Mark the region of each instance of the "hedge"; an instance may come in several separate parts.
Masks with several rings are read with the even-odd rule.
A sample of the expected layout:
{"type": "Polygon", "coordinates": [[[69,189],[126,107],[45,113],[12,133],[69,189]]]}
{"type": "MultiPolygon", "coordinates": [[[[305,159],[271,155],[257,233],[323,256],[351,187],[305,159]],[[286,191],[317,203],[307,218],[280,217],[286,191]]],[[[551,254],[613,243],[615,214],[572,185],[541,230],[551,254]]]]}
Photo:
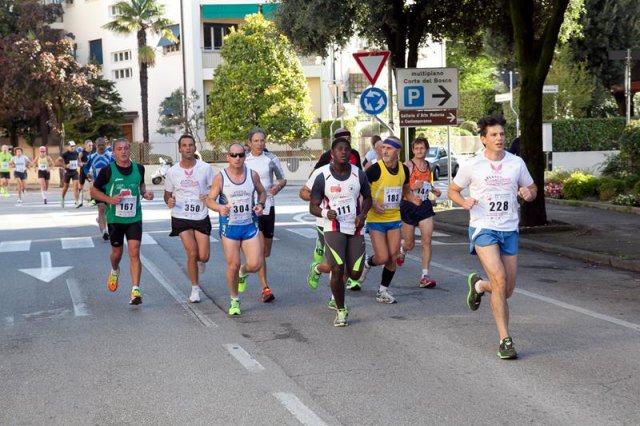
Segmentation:
{"type": "Polygon", "coordinates": [[[620,145],[619,141],[625,128],[625,118],[621,117],[614,117],[610,118],[598,118],[570,119],[556,120],[552,121],[553,127],[553,148],[554,152],[592,151],[602,151],[619,149],[620,145]]]}

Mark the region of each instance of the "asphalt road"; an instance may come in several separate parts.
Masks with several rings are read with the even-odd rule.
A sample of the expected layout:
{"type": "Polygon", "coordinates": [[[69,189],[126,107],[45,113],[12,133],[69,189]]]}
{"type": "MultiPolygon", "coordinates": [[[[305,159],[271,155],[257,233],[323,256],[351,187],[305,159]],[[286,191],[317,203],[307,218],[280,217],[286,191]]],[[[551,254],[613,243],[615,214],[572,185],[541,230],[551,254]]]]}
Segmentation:
{"type": "Polygon", "coordinates": [[[521,251],[518,287],[511,301],[511,330],[520,359],[503,362],[496,357],[498,339],[486,297],[477,313],[466,308],[466,274],[479,268],[475,258],[467,254],[467,242],[460,236],[436,232],[431,276],[439,282],[435,290],[420,289],[417,284],[420,268],[416,250],[396,274],[392,287],[399,303],[383,306],[374,300],[381,269],[371,271],[362,291],[347,293],[351,324],[345,328],[332,327],[334,313],[326,308],[329,292],[325,276],[316,292],[307,287],[306,278],[314,244],[313,220],[291,186],[277,197],[278,220],[272,257],[268,259],[270,285],[276,296],[275,303],[262,304],[256,277],[250,277],[247,292],[242,295],[242,317],[228,318],[222,248],[213,233],[211,261],[200,283],[207,296],[200,305],[185,303],[190,285],[183,266],[185,256],[179,239],[169,237],[169,213],[156,191],[157,201],[145,203],[142,288],[144,303],[137,307],[128,306],[128,260],[123,260],[121,287],[114,295],[106,290],[110,246],[101,240],[95,222],[95,208],[61,209],[56,201],[42,206],[38,193],[28,193],[23,206],[17,207],[12,200],[0,200],[0,425],[138,424],[295,425],[379,425],[454,424],[619,425],[636,424],[640,414],[640,347],[639,274],[588,266],[581,262],[526,250],[521,251]]]}

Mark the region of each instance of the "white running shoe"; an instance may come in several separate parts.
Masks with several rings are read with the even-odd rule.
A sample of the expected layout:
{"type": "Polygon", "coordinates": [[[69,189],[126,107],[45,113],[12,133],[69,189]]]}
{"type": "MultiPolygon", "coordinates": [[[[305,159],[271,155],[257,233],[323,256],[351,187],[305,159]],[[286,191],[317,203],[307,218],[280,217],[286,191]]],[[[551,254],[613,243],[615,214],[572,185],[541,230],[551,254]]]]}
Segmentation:
{"type": "Polygon", "coordinates": [[[199,286],[192,286],[191,294],[189,298],[189,302],[192,303],[199,303],[201,299],[200,298],[200,290],[199,286]]]}
{"type": "Polygon", "coordinates": [[[376,297],[376,301],[380,303],[389,304],[391,304],[396,303],[396,299],[395,299],[390,291],[386,290],[378,290],[376,297]]]}

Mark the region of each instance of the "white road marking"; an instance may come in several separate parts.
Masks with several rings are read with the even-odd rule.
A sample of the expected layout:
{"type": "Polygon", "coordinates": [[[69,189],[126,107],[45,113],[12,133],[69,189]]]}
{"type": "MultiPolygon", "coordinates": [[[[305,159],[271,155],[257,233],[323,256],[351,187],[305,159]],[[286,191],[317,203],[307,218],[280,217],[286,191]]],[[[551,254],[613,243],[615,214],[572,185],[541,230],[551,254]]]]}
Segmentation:
{"type": "Polygon", "coordinates": [[[24,240],[22,241],[8,241],[0,242],[0,253],[5,252],[15,252],[30,251],[31,240],[24,240]]]}
{"type": "Polygon", "coordinates": [[[212,236],[210,236],[210,242],[217,242],[220,241],[212,236]]]}
{"type": "Polygon", "coordinates": [[[215,323],[197,308],[196,304],[187,303],[187,296],[184,295],[172,285],[157,266],[142,254],[140,254],[140,258],[143,265],[176,301],[198,321],[207,327],[217,327],[217,324],[215,323]]]}
{"type": "Polygon", "coordinates": [[[71,278],[66,280],[67,285],[72,301],[74,309],[74,315],[77,317],[87,316],[89,315],[86,303],[85,302],[85,298],[80,289],[80,283],[76,278],[71,278]]]}
{"type": "Polygon", "coordinates": [[[141,241],[141,245],[157,245],[157,244],[156,240],[151,237],[148,233],[143,233],[141,241]]]}
{"type": "Polygon", "coordinates": [[[432,236],[433,237],[448,237],[451,235],[449,234],[444,233],[437,231],[433,231],[432,236]]]}
{"type": "Polygon", "coordinates": [[[305,228],[296,229],[288,228],[287,231],[294,233],[309,239],[315,239],[317,236],[317,232],[315,229],[305,228]]]}
{"type": "Polygon", "coordinates": [[[273,394],[287,410],[293,414],[296,418],[299,421],[303,424],[309,426],[319,426],[326,425],[326,423],[310,409],[300,401],[298,397],[291,393],[277,392],[273,394]]]}
{"type": "Polygon", "coordinates": [[[41,268],[32,268],[20,269],[18,270],[44,282],[49,282],[65,272],[73,268],[73,266],[56,267],[52,267],[52,264],[50,252],[41,252],[41,268]]]}
{"type": "Polygon", "coordinates": [[[249,371],[253,372],[265,370],[265,368],[246,351],[238,344],[224,344],[223,347],[225,347],[232,356],[244,367],[249,371]]]}
{"type": "Polygon", "coordinates": [[[94,246],[93,239],[90,237],[72,237],[70,238],[61,238],[62,249],[67,249],[88,248],[93,248],[94,246]]]}
{"type": "Polygon", "coordinates": [[[10,327],[14,326],[14,316],[6,316],[5,318],[5,322],[6,326],[10,327]]]}

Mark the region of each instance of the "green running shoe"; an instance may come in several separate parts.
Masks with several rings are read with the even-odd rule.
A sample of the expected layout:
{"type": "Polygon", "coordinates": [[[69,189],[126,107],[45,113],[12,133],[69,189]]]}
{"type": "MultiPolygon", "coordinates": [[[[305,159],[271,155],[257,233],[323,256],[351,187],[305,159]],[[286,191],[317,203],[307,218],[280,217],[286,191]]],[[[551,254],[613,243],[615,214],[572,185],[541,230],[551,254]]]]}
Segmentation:
{"type": "Polygon", "coordinates": [[[504,359],[516,359],[518,356],[513,344],[512,337],[507,337],[501,340],[497,354],[499,358],[504,359]]]}
{"type": "Polygon", "coordinates": [[[322,247],[317,247],[314,251],[314,262],[319,263],[317,264],[322,263],[324,256],[324,248],[322,247]]]}
{"type": "Polygon", "coordinates": [[[241,275],[239,270],[238,281],[238,292],[242,293],[246,291],[247,280],[248,274],[242,275],[241,275]]]}
{"type": "Polygon", "coordinates": [[[468,275],[468,281],[467,279],[469,289],[467,297],[467,305],[472,311],[476,311],[479,307],[481,302],[481,299],[484,293],[478,293],[475,288],[475,283],[483,279],[476,273],[472,273],[468,275]]]}
{"type": "Polygon", "coordinates": [[[319,279],[321,275],[320,273],[316,271],[316,267],[320,264],[316,262],[313,262],[310,267],[310,271],[307,278],[307,282],[309,287],[314,290],[317,289],[319,279]]]}
{"type": "Polygon", "coordinates": [[[240,300],[238,299],[231,299],[230,302],[228,312],[229,315],[234,316],[241,315],[240,304],[240,300]]]}
{"type": "Polygon", "coordinates": [[[130,296],[130,302],[128,302],[132,305],[138,305],[142,303],[142,299],[140,290],[137,288],[133,289],[132,290],[130,296]]]}
{"type": "Polygon", "coordinates": [[[360,291],[361,289],[361,285],[359,281],[348,278],[346,285],[346,287],[348,290],[355,291],[360,291]]]}
{"type": "Polygon", "coordinates": [[[335,301],[334,299],[330,299],[327,303],[327,307],[331,310],[337,310],[337,306],[335,301]]]}
{"type": "Polygon", "coordinates": [[[344,327],[348,325],[347,316],[348,318],[348,311],[345,309],[338,309],[334,321],[334,326],[337,327],[344,327]]]}

